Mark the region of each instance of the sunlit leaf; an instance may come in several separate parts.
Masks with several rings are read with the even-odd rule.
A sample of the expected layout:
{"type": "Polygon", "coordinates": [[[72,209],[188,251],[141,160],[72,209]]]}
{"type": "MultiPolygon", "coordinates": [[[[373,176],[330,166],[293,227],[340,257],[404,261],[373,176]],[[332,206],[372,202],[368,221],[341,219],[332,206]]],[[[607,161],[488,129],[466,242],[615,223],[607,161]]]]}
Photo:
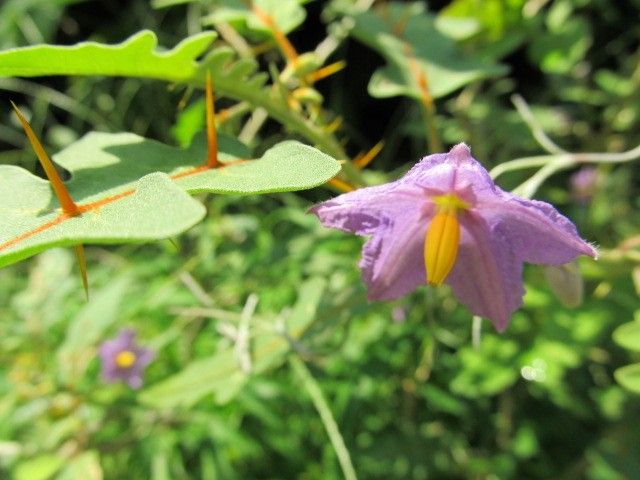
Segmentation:
{"type": "Polygon", "coordinates": [[[46,480],[50,478],[64,465],[65,461],[63,458],[57,455],[47,454],[37,456],[23,462],[18,465],[15,471],[15,480],[46,480]]]}
{"type": "MultiPolygon", "coordinates": [[[[355,25],[351,32],[354,37],[382,55],[387,62],[386,66],[375,71],[369,83],[369,93],[375,97],[406,96],[421,100],[422,95],[417,78],[420,71],[425,75],[431,97],[436,98],[446,95],[473,81],[505,73],[505,67],[466,55],[456,46],[454,38],[461,35],[457,28],[449,35],[437,27],[435,19],[425,11],[422,3],[387,2],[378,9],[353,14],[355,25]]],[[[441,22],[445,29],[448,22],[441,22]]]]}
{"type": "MultiPolygon", "coordinates": [[[[39,178],[20,168],[11,166],[0,166],[0,221],[3,227],[0,233],[0,266],[10,264],[54,246],[71,246],[81,243],[107,243],[140,242],[175,236],[191,227],[205,215],[205,208],[181,189],[165,174],[154,173],[123,187],[117,184],[105,187],[109,182],[109,168],[104,173],[98,169],[90,184],[78,182],[75,186],[84,193],[75,197],[83,204],[105,201],[103,205],[92,203],[95,207],[76,217],[68,218],[61,214],[48,182],[39,178]],[[103,177],[104,185],[99,179],[103,177]]],[[[76,190],[71,188],[72,196],[76,190]]]]}
{"type": "Polygon", "coordinates": [[[622,367],[618,369],[614,372],[614,375],[619,384],[630,391],[635,393],[640,394],[640,363],[636,363],[622,367]]]}
{"type": "Polygon", "coordinates": [[[0,53],[0,76],[21,76],[26,77],[52,75],[83,75],[98,74],[137,77],[156,78],[179,82],[193,77],[197,68],[196,58],[203,53],[216,37],[216,32],[203,32],[187,38],[167,52],[157,49],[157,37],[152,31],[144,30],[133,35],[122,43],[111,45],[107,45],[95,42],[83,42],[73,46],[39,45],[10,49],[0,53]]]}
{"type": "Polygon", "coordinates": [[[175,236],[189,228],[204,216],[204,207],[185,193],[207,192],[220,193],[259,193],[296,190],[313,187],[325,182],[336,174],[340,168],[338,162],[315,149],[293,141],[283,142],[274,146],[259,159],[237,158],[237,154],[247,154],[246,150],[236,142],[221,137],[221,160],[229,162],[225,167],[217,169],[201,169],[206,154],[203,142],[197,141],[187,149],[175,148],[128,133],[112,134],[92,132],[53,157],[56,162],[70,172],[72,177],[67,185],[72,198],[87,212],[72,218],[62,216],[47,182],[17,167],[0,165],[0,221],[5,226],[0,233],[0,266],[12,263],[54,246],[67,246],[82,243],[110,243],[139,242],[175,236]]]}
{"type": "Polygon", "coordinates": [[[613,338],[616,343],[627,349],[640,352],[640,321],[632,321],[619,326],[613,333],[613,338]]]}

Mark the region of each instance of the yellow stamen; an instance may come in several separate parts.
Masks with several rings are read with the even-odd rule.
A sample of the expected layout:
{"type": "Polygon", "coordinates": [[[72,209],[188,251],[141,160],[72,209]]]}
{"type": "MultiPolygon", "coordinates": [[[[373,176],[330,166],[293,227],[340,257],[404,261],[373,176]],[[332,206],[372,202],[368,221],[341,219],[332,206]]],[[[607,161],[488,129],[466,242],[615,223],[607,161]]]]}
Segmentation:
{"type": "Polygon", "coordinates": [[[120,368],[126,369],[131,367],[135,364],[136,360],[136,354],[128,350],[123,350],[117,354],[115,361],[117,366],[120,368]]]}
{"type": "Polygon", "coordinates": [[[436,286],[442,284],[452,269],[456,261],[460,237],[460,227],[457,216],[458,211],[468,209],[469,205],[454,194],[446,194],[432,198],[434,202],[438,207],[438,211],[427,230],[424,246],[424,258],[428,284],[436,286]]]}

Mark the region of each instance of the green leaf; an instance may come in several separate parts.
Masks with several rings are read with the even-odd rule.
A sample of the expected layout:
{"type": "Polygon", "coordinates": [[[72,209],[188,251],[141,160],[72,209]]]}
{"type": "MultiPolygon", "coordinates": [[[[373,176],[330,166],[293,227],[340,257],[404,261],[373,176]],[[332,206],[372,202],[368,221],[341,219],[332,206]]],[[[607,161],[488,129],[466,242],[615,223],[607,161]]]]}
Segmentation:
{"type": "Polygon", "coordinates": [[[170,146],[129,133],[114,134],[91,132],[53,157],[54,161],[73,174],[68,186],[74,199],[91,199],[97,185],[120,188],[151,172],[163,172],[173,178],[178,186],[190,193],[206,192],[215,193],[262,193],[300,190],[317,186],[327,181],[338,173],[340,166],[336,160],[318,150],[295,141],[284,141],[267,150],[260,158],[252,160],[246,147],[233,139],[223,136],[219,138],[219,160],[227,165],[222,168],[197,171],[207,157],[203,136],[198,136],[191,146],[185,149],[170,146]]]}
{"type": "MultiPolygon", "coordinates": [[[[178,235],[198,222],[205,214],[204,207],[186,193],[206,192],[219,193],[261,193],[305,189],[324,183],[339,171],[339,163],[315,149],[293,141],[282,142],[273,147],[257,160],[245,160],[216,169],[200,169],[206,156],[203,140],[196,141],[187,149],[172,147],[128,133],[113,134],[92,132],[52,157],[56,162],[71,173],[68,188],[72,198],[81,206],[96,206],[78,217],[62,219],[48,182],[17,167],[0,165],[0,221],[4,227],[0,233],[0,266],[10,264],[54,246],[68,246],[83,243],[117,243],[149,241],[178,235]]],[[[220,161],[238,161],[237,155],[248,156],[245,148],[225,137],[220,137],[220,148],[234,154],[220,153],[220,161]]]]}
{"type": "Polygon", "coordinates": [[[52,477],[64,464],[65,460],[57,455],[45,454],[33,458],[19,464],[15,470],[15,480],[46,480],[52,477]]]}
{"type": "MultiPolygon", "coordinates": [[[[55,246],[69,246],[86,243],[109,243],[140,242],[175,236],[191,227],[205,215],[205,208],[172,182],[166,175],[159,173],[148,175],[132,185],[130,194],[75,217],[65,219],[60,213],[48,182],[39,178],[20,168],[11,166],[0,166],[0,223],[4,226],[0,232],[0,266],[8,265],[55,246]]],[[[87,201],[104,200],[114,193],[124,194],[127,190],[116,186],[105,191],[99,183],[94,183],[94,195],[75,197],[87,201]]]]}
{"type": "Polygon", "coordinates": [[[640,321],[632,321],[619,326],[613,333],[612,338],[617,344],[627,349],[640,352],[640,321]]]}
{"type": "Polygon", "coordinates": [[[187,38],[169,51],[157,50],[157,37],[152,31],[142,30],[120,44],[106,45],[95,42],[84,42],[71,46],[38,45],[7,50],[0,53],[0,76],[20,76],[24,77],[54,75],[93,75],[97,74],[119,76],[158,78],[178,82],[185,81],[195,76],[198,65],[195,60],[200,56],[216,37],[216,32],[203,32],[187,38]]]}
{"type": "Polygon", "coordinates": [[[56,478],[56,480],[102,480],[104,477],[103,469],[100,463],[100,456],[98,450],[89,450],[81,453],[70,460],[64,469],[56,478]]]}
{"type": "Polygon", "coordinates": [[[514,341],[492,335],[487,335],[482,338],[479,350],[471,347],[464,347],[459,352],[461,367],[449,386],[453,392],[469,398],[477,398],[494,395],[504,390],[516,382],[519,376],[519,371],[515,361],[518,350],[518,346],[514,341]]]}
{"type": "MultiPolygon", "coordinates": [[[[263,37],[272,35],[272,30],[241,0],[222,0],[214,10],[212,14],[203,19],[203,24],[229,23],[242,34],[258,33],[263,37]]],[[[300,5],[306,1],[294,0],[255,0],[251,2],[270,16],[282,33],[287,34],[294,30],[304,22],[306,15],[306,10],[300,5]]]]}
{"type": "MultiPolygon", "coordinates": [[[[138,397],[141,402],[155,408],[173,408],[179,406],[191,406],[207,395],[213,395],[216,403],[225,403],[231,400],[246,383],[248,376],[242,371],[232,348],[226,348],[211,356],[191,362],[181,372],[145,389],[138,397]]],[[[323,279],[315,278],[307,281],[301,286],[298,299],[286,321],[286,332],[290,339],[298,341],[315,317],[316,311],[326,285],[323,279]]],[[[290,348],[289,342],[281,334],[260,336],[252,346],[253,373],[258,373],[281,364],[290,348]]]]}
{"type": "Polygon", "coordinates": [[[460,35],[458,29],[450,35],[445,34],[437,27],[435,19],[425,11],[422,3],[387,2],[381,9],[354,13],[355,25],[350,34],[382,55],[387,62],[386,66],[375,71],[369,83],[369,93],[375,97],[407,96],[419,100],[423,97],[416,76],[419,71],[425,75],[431,97],[436,98],[444,96],[473,81],[506,73],[505,67],[483,60],[464,55],[456,46],[454,38],[460,35]]]}
{"type": "Polygon", "coordinates": [[[264,108],[270,116],[281,122],[292,131],[297,132],[323,148],[325,152],[339,158],[345,158],[342,146],[322,129],[300,114],[292,110],[279,91],[265,87],[268,75],[257,72],[258,64],[254,59],[247,58],[237,59],[233,50],[226,46],[215,48],[198,64],[197,59],[216,37],[215,32],[206,32],[188,37],[171,50],[164,52],[156,49],[157,39],[153,32],[145,30],[134,35],[120,44],[108,45],[91,42],[85,42],[70,46],[39,45],[12,49],[0,52],[0,77],[13,76],[29,77],[51,75],[90,75],[121,76],[151,78],[200,86],[204,85],[207,72],[211,73],[217,96],[226,96],[247,102],[253,106],[264,108]]]}
{"type": "Polygon", "coordinates": [[[640,394],[640,363],[636,363],[634,364],[628,365],[617,369],[614,373],[615,378],[620,385],[633,393],[640,394]]]}

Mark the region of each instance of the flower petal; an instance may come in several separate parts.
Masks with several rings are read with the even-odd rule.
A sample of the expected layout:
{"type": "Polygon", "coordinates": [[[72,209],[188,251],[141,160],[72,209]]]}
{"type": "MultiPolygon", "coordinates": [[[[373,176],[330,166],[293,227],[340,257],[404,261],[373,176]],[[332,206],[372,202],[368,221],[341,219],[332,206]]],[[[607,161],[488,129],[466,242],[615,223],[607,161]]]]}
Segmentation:
{"type": "Polygon", "coordinates": [[[561,214],[551,205],[545,202],[533,200],[527,200],[503,191],[499,190],[496,197],[488,201],[484,199],[478,206],[478,211],[489,225],[491,230],[503,236],[508,242],[510,249],[514,251],[520,260],[531,263],[557,265],[566,263],[571,261],[581,254],[596,258],[597,254],[596,250],[579,236],[576,228],[572,222],[561,214]]]}
{"type": "Polygon", "coordinates": [[[316,214],[324,226],[331,227],[361,235],[373,236],[365,245],[360,263],[363,279],[368,286],[368,299],[373,300],[393,299],[402,296],[421,284],[425,283],[424,263],[422,251],[427,226],[435,208],[422,187],[398,181],[376,187],[365,188],[342,195],[313,207],[310,212],[316,214]]]}
{"type": "Polygon", "coordinates": [[[390,220],[416,209],[416,205],[424,202],[427,198],[422,190],[414,185],[405,185],[399,182],[393,182],[388,184],[372,187],[364,188],[340,195],[335,198],[314,206],[308,210],[317,216],[325,227],[329,227],[361,235],[370,235],[380,228],[384,229],[390,220]]]}
{"type": "Polygon", "coordinates": [[[386,217],[381,218],[382,222],[372,237],[364,246],[362,259],[359,264],[362,270],[362,277],[368,287],[367,295],[370,300],[386,300],[398,298],[408,293],[420,285],[426,283],[426,277],[423,256],[423,247],[426,230],[433,212],[433,207],[423,210],[405,211],[401,217],[394,219],[386,217]]]}
{"type": "Polygon", "coordinates": [[[483,218],[474,213],[466,213],[461,218],[461,241],[455,266],[446,281],[459,299],[474,314],[490,319],[498,331],[502,331],[507,327],[512,313],[521,306],[524,293],[522,282],[522,263],[514,253],[506,238],[499,233],[492,231],[483,218]]]}
{"type": "Polygon", "coordinates": [[[463,143],[455,145],[447,154],[436,154],[425,157],[408,172],[399,182],[408,183],[420,186],[425,189],[431,189],[446,193],[455,192],[464,200],[473,204],[476,196],[493,192],[495,185],[485,168],[476,160],[472,157],[469,147],[463,143]]]}

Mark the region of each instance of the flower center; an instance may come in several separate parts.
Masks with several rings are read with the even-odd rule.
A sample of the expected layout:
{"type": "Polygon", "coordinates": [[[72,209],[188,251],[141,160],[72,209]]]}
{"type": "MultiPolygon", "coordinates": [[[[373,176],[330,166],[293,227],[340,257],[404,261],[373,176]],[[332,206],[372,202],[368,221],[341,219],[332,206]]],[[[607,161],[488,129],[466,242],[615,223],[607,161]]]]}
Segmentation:
{"type": "Polygon", "coordinates": [[[123,350],[116,355],[115,362],[118,367],[125,369],[129,368],[135,364],[136,360],[136,354],[128,350],[123,350]]]}
{"type": "Polygon", "coordinates": [[[433,201],[437,205],[438,210],[427,230],[424,246],[424,255],[427,283],[436,286],[442,284],[453,267],[457,256],[460,234],[460,227],[457,217],[458,211],[469,209],[469,205],[454,194],[450,193],[433,197],[433,201]]]}

